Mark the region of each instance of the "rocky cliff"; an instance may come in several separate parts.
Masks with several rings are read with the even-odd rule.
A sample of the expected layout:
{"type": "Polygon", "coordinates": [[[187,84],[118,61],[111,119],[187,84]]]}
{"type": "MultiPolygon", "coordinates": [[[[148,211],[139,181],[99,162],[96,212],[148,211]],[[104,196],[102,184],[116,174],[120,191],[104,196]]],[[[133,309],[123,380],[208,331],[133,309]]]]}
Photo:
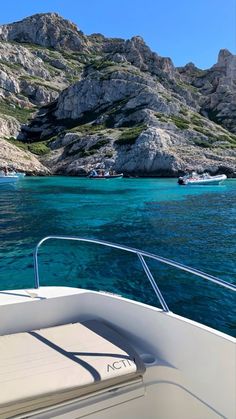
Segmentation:
{"type": "Polygon", "coordinates": [[[189,64],[182,68],[179,68],[179,72],[184,80],[189,83],[201,93],[201,98],[200,102],[201,106],[201,113],[208,117],[208,118],[221,125],[232,132],[236,133],[236,56],[232,54],[227,50],[220,50],[217,63],[210,70],[203,71],[196,68],[193,64],[189,64]]]}
{"type": "Polygon", "coordinates": [[[11,154],[13,160],[12,147],[16,148],[15,163],[24,165],[25,153],[33,157],[30,167],[24,169],[31,173],[59,173],[85,175],[94,167],[108,167],[133,175],[176,176],[186,170],[208,170],[212,173],[226,172],[230,176],[236,176],[236,126],[235,122],[236,104],[236,57],[227,50],[220,51],[217,63],[208,70],[200,70],[191,63],[181,68],[175,68],[170,58],[164,58],[151,51],[142,38],[137,36],[129,40],[106,38],[102,34],[85,35],[72,23],[53,13],[35,15],[17,23],[0,26],[0,136],[5,139],[3,160],[10,163],[7,156],[11,154]],[[8,144],[10,154],[5,153],[8,144]]]}

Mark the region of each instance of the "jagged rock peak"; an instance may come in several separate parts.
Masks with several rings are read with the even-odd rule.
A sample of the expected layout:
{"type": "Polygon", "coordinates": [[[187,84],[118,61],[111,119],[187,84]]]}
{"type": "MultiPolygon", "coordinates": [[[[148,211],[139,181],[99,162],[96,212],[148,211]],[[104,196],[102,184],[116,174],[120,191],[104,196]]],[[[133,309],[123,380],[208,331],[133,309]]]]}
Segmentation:
{"type": "Polygon", "coordinates": [[[204,70],[202,70],[196,66],[193,62],[190,62],[185,65],[186,66],[181,67],[177,67],[178,72],[180,73],[183,80],[189,83],[194,83],[196,76],[199,75],[199,76],[203,74],[204,74],[204,70]]]}
{"type": "Polygon", "coordinates": [[[52,47],[56,49],[61,49],[65,48],[73,50],[80,50],[86,48],[88,41],[81,31],[79,31],[76,25],[70,21],[63,18],[56,13],[46,13],[42,14],[36,14],[14,23],[0,26],[0,39],[6,41],[13,41],[23,43],[32,43],[47,47],[52,47]]]}
{"type": "Polygon", "coordinates": [[[236,55],[233,55],[229,50],[225,49],[222,49],[219,51],[217,63],[212,67],[213,69],[216,68],[225,68],[236,64],[236,55]]]}
{"type": "Polygon", "coordinates": [[[187,70],[193,70],[198,69],[194,63],[192,62],[190,62],[186,64],[183,68],[185,68],[187,70]]]}
{"type": "Polygon", "coordinates": [[[234,55],[227,49],[222,49],[219,51],[218,58],[218,62],[225,59],[226,58],[231,57],[234,55]]]}
{"type": "Polygon", "coordinates": [[[142,44],[146,46],[146,44],[144,40],[141,36],[137,35],[136,35],[132,37],[131,40],[132,41],[135,43],[137,43],[142,44]]]}
{"type": "Polygon", "coordinates": [[[177,74],[174,67],[173,63],[170,58],[166,57],[161,57],[150,49],[141,36],[134,36],[129,40],[125,41],[124,48],[124,52],[126,57],[129,62],[142,70],[151,72],[153,74],[157,74],[161,70],[165,72],[171,78],[175,77],[177,74]]]}

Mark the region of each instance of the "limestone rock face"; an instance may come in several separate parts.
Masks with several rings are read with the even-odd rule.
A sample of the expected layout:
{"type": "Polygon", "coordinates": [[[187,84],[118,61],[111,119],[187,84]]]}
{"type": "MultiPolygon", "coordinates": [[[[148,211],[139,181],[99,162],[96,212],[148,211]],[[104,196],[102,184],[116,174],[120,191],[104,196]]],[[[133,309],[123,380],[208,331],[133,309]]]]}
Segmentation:
{"type": "Polygon", "coordinates": [[[0,130],[1,136],[6,137],[17,137],[21,129],[21,125],[20,124],[15,118],[8,116],[3,116],[5,117],[0,116],[0,130]]]}
{"type": "Polygon", "coordinates": [[[141,37],[135,36],[128,40],[107,38],[101,34],[85,35],[71,22],[54,13],[34,15],[19,22],[0,26],[0,138],[8,138],[9,142],[0,141],[4,148],[4,159],[17,158],[29,173],[58,173],[85,175],[95,166],[115,169],[126,174],[168,176],[182,174],[186,167],[201,171],[208,170],[212,173],[225,172],[231,176],[236,176],[236,56],[225,50],[220,51],[217,63],[208,70],[198,69],[192,62],[181,68],[175,68],[170,58],[161,57],[150,49],[141,37]],[[46,154],[40,157],[26,153],[14,146],[10,137],[29,143],[41,143],[38,147],[27,147],[35,152],[46,149],[46,154]],[[27,158],[31,162],[26,166],[27,158]]]}
{"type": "Polygon", "coordinates": [[[136,174],[156,176],[170,176],[177,175],[182,172],[195,170],[201,172],[208,171],[214,174],[226,171],[228,175],[234,175],[235,171],[235,163],[236,151],[232,152],[230,157],[223,150],[210,150],[203,153],[201,149],[195,147],[177,136],[176,133],[158,128],[149,128],[140,135],[135,144],[131,148],[121,147],[117,154],[114,166],[116,170],[131,174],[136,174]],[[180,148],[185,151],[180,153],[180,148]]]}
{"type": "MultiPolygon", "coordinates": [[[[234,176],[236,171],[235,161],[235,154],[231,147],[235,140],[231,134],[208,119],[195,112],[188,106],[188,102],[183,96],[175,95],[148,73],[136,70],[128,62],[116,63],[112,62],[99,69],[89,67],[85,72],[82,80],[67,88],[60,94],[51,111],[45,117],[45,124],[46,130],[41,134],[45,139],[50,124],[50,120],[57,124],[62,124],[61,131],[63,132],[68,122],[77,129],[77,133],[59,134],[58,140],[53,142],[52,148],[57,150],[46,164],[52,165],[57,173],[81,174],[100,164],[128,174],[162,176],[176,176],[189,167],[193,170],[208,170],[212,173],[220,173],[223,166],[229,175],[234,176]],[[127,127],[140,127],[141,131],[137,137],[129,142],[129,136],[132,129],[127,127]],[[100,132],[101,138],[94,134],[97,128],[100,132]],[[191,154],[192,164],[188,157],[191,154]],[[226,165],[221,165],[224,159],[226,165]],[[124,133],[127,132],[127,140],[124,133]]],[[[34,124],[38,125],[37,118],[34,124]]]]}
{"type": "Polygon", "coordinates": [[[142,133],[137,140],[134,146],[128,149],[123,147],[119,149],[115,164],[115,168],[119,169],[125,172],[137,174],[138,173],[156,175],[163,173],[169,174],[175,171],[178,172],[177,167],[177,163],[171,154],[170,151],[172,143],[170,135],[162,129],[158,128],[149,128],[142,133]]]}
{"type": "Polygon", "coordinates": [[[143,71],[148,71],[153,74],[159,74],[161,70],[171,78],[177,77],[177,73],[173,64],[170,58],[164,58],[159,56],[155,53],[151,51],[149,47],[147,46],[142,38],[138,36],[136,36],[125,42],[123,49],[123,53],[127,60],[133,65],[143,71]]]}
{"type": "Polygon", "coordinates": [[[42,59],[37,57],[30,50],[23,46],[10,43],[6,42],[0,42],[0,61],[3,65],[5,64],[8,71],[16,69],[18,69],[18,73],[20,67],[27,72],[28,75],[41,77],[45,79],[50,78],[50,72],[42,65],[44,64],[42,59]]]}
{"type": "Polygon", "coordinates": [[[58,98],[57,109],[55,114],[58,119],[63,119],[67,118],[76,119],[82,118],[84,113],[94,111],[98,115],[117,103],[123,101],[123,110],[129,112],[132,110],[133,112],[141,107],[154,109],[159,111],[168,112],[171,108],[172,112],[176,106],[172,103],[167,105],[164,99],[161,95],[163,91],[162,87],[150,77],[144,77],[140,74],[132,73],[132,69],[126,68],[114,69],[106,80],[102,73],[93,73],[85,79],[73,85],[64,91],[58,98]]]}
{"type": "Polygon", "coordinates": [[[19,86],[15,79],[14,78],[10,76],[5,72],[1,70],[0,71],[0,88],[1,88],[9,92],[15,93],[19,93],[19,86]]]}
{"type": "Polygon", "coordinates": [[[218,61],[212,68],[211,70],[214,76],[212,84],[214,84],[216,88],[210,95],[210,102],[209,106],[210,110],[214,112],[215,118],[220,122],[227,128],[235,132],[236,132],[236,63],[236,55],[231,54],[228,50],[221,50],[219,54],[218,61]]]}
{"type": "MultiPolygon", "coordinates": [[[[236,176],[235,168],[236,151],[232,150],[230,153],[225,149],[215,147],[214,149],[197,147],[188,139],[192,137],[196,139],[193,132],[179,134],[177,129],[171,124],[163,124],[162,127],[154,127],[144,128],[140,135],[133,141],[126,143],[119,143],[120,134],[125,132],[118,129],[110,130],[102,130],[97,134],[68,133],[59,135],[52,143],[52,153],[43,159],[46,166],[52,167],[53,173],[75,175],[83,176],[87,174],[94,168],[103,168],[107,169],[112,168],[118,172],[122,172],[127,175],[152,176],[177,176],[187,171],[196,170],[200,172],[208,171],[213,174],[221,173],[225,173],[229,176],[236,176]]],[[[201,139],[201,134],[199,134],[199,142],[201,139]]]]}
{"type": "Polygon", "coordinates": [[[1,149],[0,158],[0,167],[2,168],[7,165],[10,167],[14,167],[15,170],[23,171],[31,175],[49,175],[51,171],[41,164],[31,153],[20,150],[19,148],[11,144],[4,139],[0,139],[0,151],[1,149]]]}
{"type": "Polygon", "coordinates": [[[25,108],[32,108],[32,106],[39,106],[47,104],[56,99],[60,90],[64,88],[68,85],[68,81],[65,78],[64,74],[54,73],[53,66],[51,69],[47,63],[50,59],[43,59],[38,56],[36,51],[26,47],[6,42],[0,42],[0,97],[9,100],[13,106],[14,104],[25,108]]]}
{"type": "Polygon", "coordinates": [[[52,47],[58,49],[65,48],[78,51],[84,48],[87,44],[86,39],[73,23],[60,17],[57,13],[48,13],[46,14],[37,14],[22,20],[22,21],[10,24],[0,26],[0,38],[5,41],[13,41],[21,43],[31,43],[40,45],[46,47],[52,47]]]}
{"type": "Polygon", "coordinates": [[[236,132],[236,55],[231,54],[228,50],[220,50],[217,63],[213,67],[208,70],[203,71],[196,68],[193,64],[189,64],[185,67],[178,69],[183,78],[197,88],[198,88],[201,94],[200,101],[202,114],[206,115],[211,119],[233,132],[236,132]]]}
{"type": "Polygon", "coordinates": [[[7,165],[9,167],[13,167],[17,170],[26,172],[27,174],[34,175],[47,175],[51,173],[50,169],[49,169],[39,162],[39,160],[32,153],[24,151],[12,144],[5,140],[4,138],[16,138],[21,130],[21,124],[14,118],[9,116],[0,116],[0,134],[1,132],[0,141],[0,169],[7,165]]]}

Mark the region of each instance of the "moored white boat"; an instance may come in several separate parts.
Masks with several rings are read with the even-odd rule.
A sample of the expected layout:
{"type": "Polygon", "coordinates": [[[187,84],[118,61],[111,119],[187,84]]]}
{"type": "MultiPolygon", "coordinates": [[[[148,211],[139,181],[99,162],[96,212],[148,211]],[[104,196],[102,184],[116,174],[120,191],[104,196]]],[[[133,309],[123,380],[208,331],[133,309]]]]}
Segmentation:
{"type": "Polygon", "coordinates": [[[181,185],[218,185],[222,183],[223,181],[227,179],[227,177],[225,174],[212,176],[207,173],[201,174],[203,175],[198,175],[198,174],[194,172],[190,175],[187,175],[179,178],[177,182],[181,185]]]}
{"type": "Polygon", "coordinates": [[[24,178],[26,174],[23,172],[14,172],[13,174],[17,176],[19,177],[17,178],[23,179],[24,178]]]}
{"type": "Polygon", "coordinates": [[[147,259],[157,260],[162,263],[181,269],[222,286],[232,291],[236,291],[236,286],[204,273],[164,258],[139,250],[98,240],[70,237],[49,237],[44,239],[37,245],[34,256],[35,270],[35,289],[4,291],[0,292],[0,316],[2,320],[0,324],[0,417],[35,418],[39,419],[57,417],[63,419],[86,417],[95,419],[146,418],[170,419],[223,418],[233,419],[236,415],[235,398],[236,378],[235,339],[223,333],[175,314],[170,311],[147,265],[147,259]],[[144,270],[163,309],[161,309],[105,292],[97,292],[84,289],[61,287],[39,287],[38,250],[41,244],[48,239],[69,240],[98,244],[127,251],[137,255],[144,270]]]}
{"type": "Polygon", "coordinates": [[[92,179],[118,179],[123,178],[123,173],[119,173],[121,174],[107,175],[90,175],[89,178],[92,179]]]}
{"type": "Polygon", "coordinates": [[[106,170],[103,168],[99,168],[101,169],[93,169],[89,175],[88,174],[89,179],[118,179],[123,178],[123,173],[117,173],[113,170],[112,169],[106,170]]]}
{"type": "Polygon", "coordinates": [[[16,175],[9,174],[7,175],[3,175],[5,174],[1,175],[0,173],[0,185],[8,184],[10,183],[14,183],[18,181],[19,179],[20,178],[16,175]]]}
{"type": "Polygon", "coordinates": [[[25,173],[23,172],[16,172],[15,170],[11,171],[3,170],[4,171],[0,171],[0,185],[16,183],[18,181],[24,178],[25,177],[25,173]]]}

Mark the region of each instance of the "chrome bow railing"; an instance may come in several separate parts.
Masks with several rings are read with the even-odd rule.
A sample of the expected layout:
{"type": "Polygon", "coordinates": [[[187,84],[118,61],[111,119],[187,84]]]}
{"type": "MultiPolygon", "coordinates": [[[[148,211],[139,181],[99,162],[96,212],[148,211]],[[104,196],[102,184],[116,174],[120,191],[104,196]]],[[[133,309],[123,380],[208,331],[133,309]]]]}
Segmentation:
{"type": "Polygon", "coordinates": [[[63,236],[47,236],[40,241],[37,245],[34,252],[34,264],[35,286],[36,289],[40,287],[39,271],[38,266],[38,251],[40,246],[46,241],[50,239],[68,240],[91,243],[97,244],[126,251],[131,253],[135,253],[138,257],[156,295],[164,311],[168,312],[169,309],[165,300],[154,279],[144,258],[147,257],[153,259],[170,266],[174,267],[192,274],[196,276],[201,277],[209,281],[217,284],[233,291],[236,291],[236,286],[232,284],[213,276],[205,273],[199,270],[192,268],[180,263],[172,261],[172,260],[158,256],[154,254],[130,247],[101,240],[84,238],[83,237],[63,236]]]}

